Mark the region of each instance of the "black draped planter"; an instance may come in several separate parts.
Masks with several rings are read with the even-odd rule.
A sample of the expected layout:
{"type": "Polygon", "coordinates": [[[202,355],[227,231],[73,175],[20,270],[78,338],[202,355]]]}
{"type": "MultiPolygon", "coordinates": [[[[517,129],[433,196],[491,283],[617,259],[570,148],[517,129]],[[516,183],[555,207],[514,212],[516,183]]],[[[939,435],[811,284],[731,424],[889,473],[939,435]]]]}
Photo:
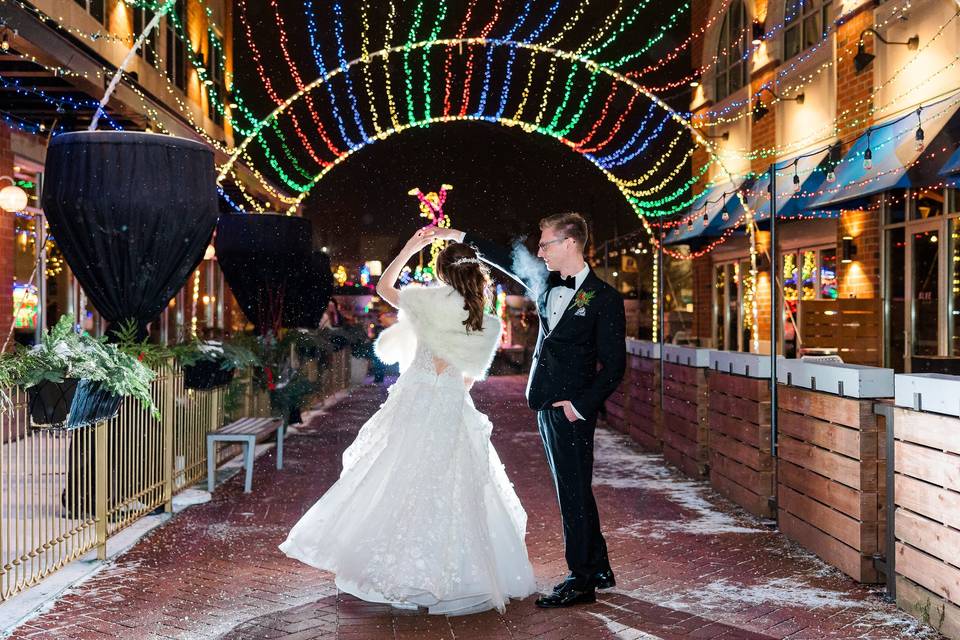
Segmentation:
{"type": "Polygon", "coordinates": [[[142,337],[146,324],[155,318],[184,284],[202,259],[218,217],[213,150],[197,142],[165,135],[120,131],[95,131],[60,134],[52,139],[47,154],[42,204],[54,237],[70,267],[98,311],[112,324],[133,319],[142,337]]]}
{"type": "Polygon", "coordinates": [[[289,315],[284,309],[288,296],[293,299],[300,297],[297,292],[303,285],[303,272],[312,264],[311,251],[311,224],[304,218],[275,214],[228,214],[221,217],[217,227],[215,247],[219,264],[230,287],[240,306],[259,333],[279,329],[289,315]]]}

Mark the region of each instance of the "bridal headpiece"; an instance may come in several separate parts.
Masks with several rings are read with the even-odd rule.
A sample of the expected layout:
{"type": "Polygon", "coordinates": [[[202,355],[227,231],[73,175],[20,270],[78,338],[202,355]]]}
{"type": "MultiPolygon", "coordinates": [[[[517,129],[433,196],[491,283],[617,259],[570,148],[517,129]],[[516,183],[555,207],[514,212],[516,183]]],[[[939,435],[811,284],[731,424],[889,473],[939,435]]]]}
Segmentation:
{"type": "Polygon", "coordinates": [[[479,259],[470,257],[462,257],[455,260],[452,264],[451,262],[452,266],[458,266],[467,263],[483,264],[479,259]]]}

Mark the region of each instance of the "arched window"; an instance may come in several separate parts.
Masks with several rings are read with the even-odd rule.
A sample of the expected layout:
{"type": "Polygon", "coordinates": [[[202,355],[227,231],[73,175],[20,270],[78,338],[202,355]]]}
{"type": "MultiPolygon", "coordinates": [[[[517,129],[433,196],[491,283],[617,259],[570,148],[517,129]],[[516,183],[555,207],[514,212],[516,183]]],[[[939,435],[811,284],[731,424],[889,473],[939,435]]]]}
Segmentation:
{"type": "Polygon", "coordinates": [[[745,56],[748,41],[746,13],[742,0],[735,0],[729,8],[724,18],[721,28],[717,51],[716,78],[716,99],[721,100],[747,84],[747,64],[745,56]]]}
{"type": "Polygon", "coordinates": [[[784,61],[819,42],[826,36],[832,22],[832,5],[831,0],[785,0],[784,27],[784,61]]]}

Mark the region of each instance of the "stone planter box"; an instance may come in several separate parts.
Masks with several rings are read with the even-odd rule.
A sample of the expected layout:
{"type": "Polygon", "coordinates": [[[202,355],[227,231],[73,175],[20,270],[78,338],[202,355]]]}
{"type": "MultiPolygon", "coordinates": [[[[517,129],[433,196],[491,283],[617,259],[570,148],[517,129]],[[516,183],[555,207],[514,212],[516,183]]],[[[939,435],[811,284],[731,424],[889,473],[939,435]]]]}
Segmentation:
{"type": "Polygon", "coordinates": [[[712,352],[711,357],[712,369],[709,376],[709,436],[709,475],[712,486],[720,493],[758,517],[774,518],[774,463],[771,449],[769,357],[755,354],[712,352]]]}

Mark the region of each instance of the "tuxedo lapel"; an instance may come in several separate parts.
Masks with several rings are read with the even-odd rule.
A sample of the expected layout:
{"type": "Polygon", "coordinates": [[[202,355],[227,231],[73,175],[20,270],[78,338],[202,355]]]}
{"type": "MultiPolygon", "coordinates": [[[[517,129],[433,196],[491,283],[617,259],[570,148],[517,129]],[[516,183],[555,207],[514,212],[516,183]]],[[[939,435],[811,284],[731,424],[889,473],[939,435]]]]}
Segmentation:
{"type": "Polygon", "coordinates": [[[544,327],[544,334],[550,333],[547,324],[548,313],[546,306],[549,293],[551,288],[547,287],[544,292],[541,293],[537,300],[537,305],[538,313],[541,325],[544,327]]]}

